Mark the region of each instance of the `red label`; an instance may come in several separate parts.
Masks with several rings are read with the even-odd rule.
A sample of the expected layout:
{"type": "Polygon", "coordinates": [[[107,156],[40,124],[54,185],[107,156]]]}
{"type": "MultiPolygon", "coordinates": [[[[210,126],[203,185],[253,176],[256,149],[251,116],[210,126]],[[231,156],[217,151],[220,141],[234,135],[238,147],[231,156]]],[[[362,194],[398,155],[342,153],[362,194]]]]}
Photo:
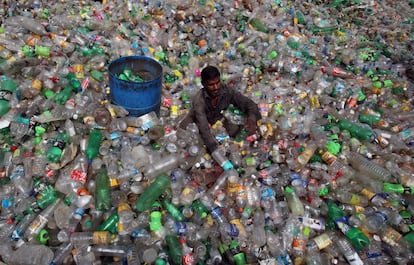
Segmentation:
{"type": "Polygon", "coordinates": [[[190,253],[183,256],[183,265],[190,265],[194,264],[194,258],[193,253],[190,253]]]}
{"type": "Polygon", "coordinates": [[[72,170],[71,175],[71,179],[75,180],[83,184],[85,184],[87,179],[87,173],[85,171],[78,169],[74,169],[76,170],[72,170]]]}

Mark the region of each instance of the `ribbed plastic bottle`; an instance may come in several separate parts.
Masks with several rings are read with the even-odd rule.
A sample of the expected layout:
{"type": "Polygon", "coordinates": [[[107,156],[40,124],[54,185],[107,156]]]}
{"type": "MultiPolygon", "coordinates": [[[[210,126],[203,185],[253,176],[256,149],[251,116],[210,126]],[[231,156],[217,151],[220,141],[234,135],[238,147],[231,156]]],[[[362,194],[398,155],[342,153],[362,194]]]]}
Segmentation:
{"type": "Polygon", "coordinates": [[[352,167],[360,172],[360,173],[379,181],[387,182],[391,182],[392,180],[392,176],[390,172],[384,168],[374,162],[369,160],[358,153],[353,152],[349,155],[348,160],[352,167]]]}

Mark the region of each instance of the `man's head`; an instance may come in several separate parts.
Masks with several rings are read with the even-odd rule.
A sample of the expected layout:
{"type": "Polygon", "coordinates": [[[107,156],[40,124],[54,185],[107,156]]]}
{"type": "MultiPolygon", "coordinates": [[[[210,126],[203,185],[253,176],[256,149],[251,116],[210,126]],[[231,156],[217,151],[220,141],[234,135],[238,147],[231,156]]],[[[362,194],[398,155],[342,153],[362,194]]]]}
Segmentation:
{"type": "Polygon", "coordinates": [[[221,88],[220,72],[219,71],[216,67],[212,66],[207,66],[202,70],[201,75],[201,82],[203,86],[206,90],[209,95],[214,98],[218,96],[221,88]]]}

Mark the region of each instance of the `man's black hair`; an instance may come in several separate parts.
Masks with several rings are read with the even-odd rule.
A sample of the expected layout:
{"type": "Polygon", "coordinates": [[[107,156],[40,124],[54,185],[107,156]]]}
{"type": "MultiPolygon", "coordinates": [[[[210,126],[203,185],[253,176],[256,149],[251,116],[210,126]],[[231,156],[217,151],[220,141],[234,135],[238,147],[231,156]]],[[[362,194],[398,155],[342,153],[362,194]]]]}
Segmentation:
{"type": "Polygon", "coordinates": [[[218,69],[214,66],[208,66],[204,68],[201,73],[201,80],[204,81],[216,78],[220,76],[220,73],[218,69]]]}

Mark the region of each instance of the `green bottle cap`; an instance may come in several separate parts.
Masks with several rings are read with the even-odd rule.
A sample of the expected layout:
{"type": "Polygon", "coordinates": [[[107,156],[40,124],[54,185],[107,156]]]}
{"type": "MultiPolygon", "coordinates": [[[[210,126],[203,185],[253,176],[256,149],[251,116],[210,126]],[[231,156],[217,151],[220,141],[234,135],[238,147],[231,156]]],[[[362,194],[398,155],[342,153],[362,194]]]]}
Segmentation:
{"type": "Polygon", "coordinates": [[[382,83],[380,81],[377,81],[373,82],[373,87],[377,88],[381,88],[382,87],[382,83]]]}
{"type": "Polygon", "coordinates": [[[245,253],[241,252],[236,254],[233,256],[234,262],[235,260],[236,265],[243,265],[247,264],[245,253]]]}
{"type": "Polygon", "coordinates": [[[294,192],[294,189],[292,187],[288,186],[285,188],[285,194],[290,194],[294,192]]]}
{"type": "Polygon", "coordinates": [[[150,217],[150,230],[152,231],[156,231],[160,230],[162,226],[161,219],[162,215],[161,212],[157,211],[153,211],[155,212],[151,212],[150,217]]]}
{"type": "Polygon", "coordinates": [[[272,59],[276,58],[278,54],[277,51],[274,50],[272,51],[268,54],[268,58],[271,59],[272,59]]]}
{"type": "Polygon", "coordinates": [[[389,87],[393,85],[393,84],[392,80],[385,80],[383,81],[384,87],[389,87]]]}
{"type": "Polygon", "coordinates": [[[46,245],[49,239],[49,235],[47,230],[46,229],[42,229],[39,233],[37,237],[38,241],[43,245],[46,245]]]}
{"type": "Polygon", "coordinates": [[[155,265],[166,265],[167,264],[165,260],[160,258],[157,258],[155,261],[155,265]]]}
{"type": "Polygon", "coordinates": [[[325,187],[319,190],[319,196],[326,196],[329,192],[329,188],[327,187],[325,187]]]}
{"type": "Polygon", "coordinates": [[[329,141],[326,145],[325,147],[329,153],[334,154],[332,155],[336,155],[340,152],[341,148],[341,145],[339,143],[331,141],[329,141]]]}

